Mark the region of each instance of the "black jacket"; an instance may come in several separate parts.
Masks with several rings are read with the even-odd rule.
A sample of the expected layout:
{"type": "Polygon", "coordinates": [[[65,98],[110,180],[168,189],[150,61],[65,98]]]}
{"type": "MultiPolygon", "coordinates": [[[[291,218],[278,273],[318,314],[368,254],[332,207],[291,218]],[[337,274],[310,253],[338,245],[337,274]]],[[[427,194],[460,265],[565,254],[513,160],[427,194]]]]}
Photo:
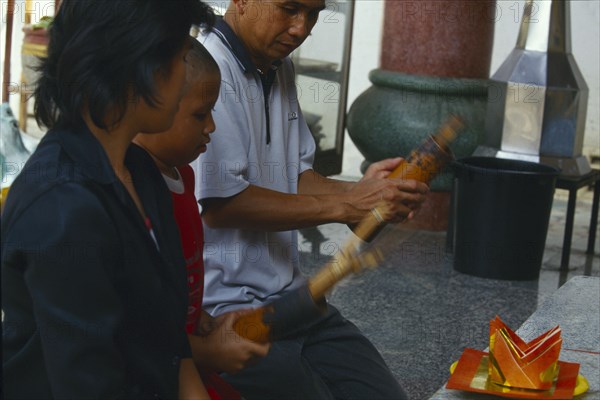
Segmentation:
{"type": "Polygon", "coordinates": [[[88,129],[49,131],[12,186],[2,216],[1,261],[3,324],[3,398],[71,398],[177,398],[179,360],[191,355],[185,331],[187,300],[186,274],[177,228],[173,219],[170,194],[158,170],[148,155],[133,144],[126,154],[126,163],[132,174],[136,190],[151,221],[158,245],[153,240],[133,201],[111,168],[104,150],[88,129]]]}

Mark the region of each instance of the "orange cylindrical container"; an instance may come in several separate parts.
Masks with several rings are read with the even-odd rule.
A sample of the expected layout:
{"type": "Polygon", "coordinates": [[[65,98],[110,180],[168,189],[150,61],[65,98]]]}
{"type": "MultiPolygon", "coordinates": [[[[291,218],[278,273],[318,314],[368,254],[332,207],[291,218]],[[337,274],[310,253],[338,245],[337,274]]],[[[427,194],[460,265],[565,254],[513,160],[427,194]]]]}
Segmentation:
{"type": "MultiPolygon", "coordinates": [[[[430,135],[416,148],[412,150],[408,157],[397,167],[391,172],[388,178],[411,179],[426,183],[428,183],[441,171],[446,164],[453,160],[453,156],[451,151],[449,145],[454,139],[459,131],[464,128],[464,124],[461,118],[452,115],[449,120],[445,123],[435,135],[430,135]]],[[[371,232],[368,237],[360,237],[366,241],[370,241],[385,227],[386,222],[382,221],[380,213],[376,212],[368,214],[365,218],[372,219],[372,223],[380,225],[379,228],[371,232]]]]}

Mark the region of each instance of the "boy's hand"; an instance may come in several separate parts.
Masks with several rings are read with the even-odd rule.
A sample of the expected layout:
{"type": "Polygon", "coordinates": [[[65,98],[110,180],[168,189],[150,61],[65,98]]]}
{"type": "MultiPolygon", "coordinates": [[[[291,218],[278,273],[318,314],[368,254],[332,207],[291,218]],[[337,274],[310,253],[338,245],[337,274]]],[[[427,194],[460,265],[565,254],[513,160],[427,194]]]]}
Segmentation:
{"type": "Polygon", "coordinates": [[[197,321],[197,326],[195,334],[199,336],[206,336],[210,334],[214,330],[217,325],[217,319],[202,309],[200,316],[197,321]]]}
{"type": "Polygon", "coordinates": [[[207,319],[205,324],[201,324],[199,332],[202,336],[189,335],[194,359],[199,369],[233,374],[259,361],[262,357],[266,356],[270,348],[270,344],[259,344],[240,337],[233,329],[234,322],[242,315],[249,311],[237,311],[224,314],[216,318],[207,319]]]}

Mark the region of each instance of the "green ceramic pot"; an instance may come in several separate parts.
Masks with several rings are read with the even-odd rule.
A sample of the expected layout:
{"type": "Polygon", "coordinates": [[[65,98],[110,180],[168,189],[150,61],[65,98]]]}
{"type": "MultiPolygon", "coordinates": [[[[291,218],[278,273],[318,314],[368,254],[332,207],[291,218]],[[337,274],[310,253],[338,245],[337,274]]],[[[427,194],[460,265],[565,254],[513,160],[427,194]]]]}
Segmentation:
{"type": "MultiPolygon", "coordinates": [[[[446,120],[450,114],[460,115],[465,121],[467,126],[451,146],[455,158],[470,156],[476,148],[484,139],[484,130],[489,80],[411,75],[377,69],[370,73],[369,78],[373,85],[358,97],[351,106],[347,118],[348,133],[358,149],[366,157],[362,167],[363,172],[370,163],[391,157],[406,156],[430,134],[435,132],[446,120]]],[[[451,189],[452,177],[450,173],[443,172],[431,182],[431,189],[437,191],[447,191],[451,189]]]]}

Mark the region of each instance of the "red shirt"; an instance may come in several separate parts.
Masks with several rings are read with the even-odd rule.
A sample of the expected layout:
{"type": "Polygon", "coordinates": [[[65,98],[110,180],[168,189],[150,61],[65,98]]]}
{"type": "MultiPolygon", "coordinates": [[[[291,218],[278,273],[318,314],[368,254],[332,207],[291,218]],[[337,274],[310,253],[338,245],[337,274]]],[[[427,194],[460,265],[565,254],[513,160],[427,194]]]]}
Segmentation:
{"type": "Polygon", "coordinates": [[[195,333],[198,319],[201,314],[201,310],[204,280],[204,268],[202,255],[203,241],[203,228],[197,202],[194,193],[194,173],[191,167],[187,165],[178,169],[184,185],[184,192],[180,194],[171,191],[173,202],[174,217],[179,228],[184,257],[186,262],[189,297],[187,314],[186,329],[187,333],[191,334],[195,333]]]}
{"type": "MultiPolygon", "coordinates": [[[[195,183],[193,169],[187,165],[178,168],[185,190],[180,194],[171,190],[174,216],[179,229],[184,257],[186,262],[189,296],[186,325],[186,332],[194,335],[201,312],[204,281],[203,247],[204,241],[202,222],[194,192],[195,183]]],[[[212,400],[241,400],[240,394],[217,374],[213,373],[201,375],[206,388],[212,400]]]]}

